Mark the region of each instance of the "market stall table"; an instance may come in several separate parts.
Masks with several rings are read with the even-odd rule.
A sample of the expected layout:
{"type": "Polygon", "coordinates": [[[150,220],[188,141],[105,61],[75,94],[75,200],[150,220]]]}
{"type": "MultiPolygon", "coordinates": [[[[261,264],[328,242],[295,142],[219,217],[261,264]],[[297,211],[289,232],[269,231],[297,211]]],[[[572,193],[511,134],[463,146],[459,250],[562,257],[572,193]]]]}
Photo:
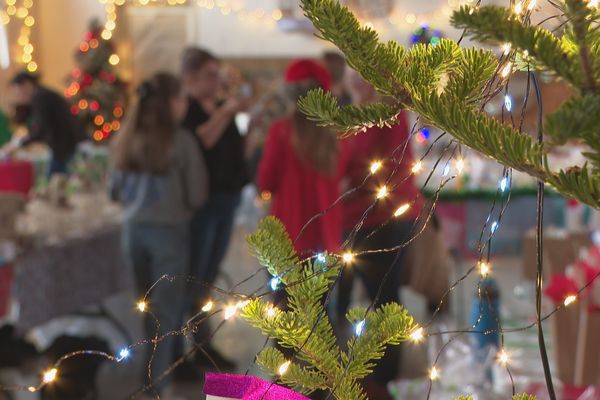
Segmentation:
{"type": "MultiPolygon", "coordinates": [[[[13,297],[18,306],[16,325],[19,331],[23,332],[43,324],[57,317],[80,312],[94,305],[102,305],[103,301],[114,295],[130,289],[133,281],[130,269],[123,258],[120,245],[120,214],[118,209],[110,203],[104,194],[79,194],[71,196],[70,209],[58,209],[40,200],[36,200],[29,204],[22,224],[32,243],[26,250],[19,254],[14,263],[13,297]]],[[[101,307],[101,316],[110,317],[101,307]]]]}

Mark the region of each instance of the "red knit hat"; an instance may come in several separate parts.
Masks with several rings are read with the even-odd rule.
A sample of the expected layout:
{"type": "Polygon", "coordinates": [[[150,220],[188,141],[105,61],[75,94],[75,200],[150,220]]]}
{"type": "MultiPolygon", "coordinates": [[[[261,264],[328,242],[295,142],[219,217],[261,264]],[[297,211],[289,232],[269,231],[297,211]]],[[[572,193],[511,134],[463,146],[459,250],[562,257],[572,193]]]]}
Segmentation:
{"type": "Polygon", "coordinates": [[[308,59],[299,59],[292,62],[287,69],[284,76],[284,80],[291,83],[309,79],[313,79],[319,83],[319,84],[324,90],[329,91],[331,87],[331,78],[329,73],[325,68],[315,61],[308,59]]]}

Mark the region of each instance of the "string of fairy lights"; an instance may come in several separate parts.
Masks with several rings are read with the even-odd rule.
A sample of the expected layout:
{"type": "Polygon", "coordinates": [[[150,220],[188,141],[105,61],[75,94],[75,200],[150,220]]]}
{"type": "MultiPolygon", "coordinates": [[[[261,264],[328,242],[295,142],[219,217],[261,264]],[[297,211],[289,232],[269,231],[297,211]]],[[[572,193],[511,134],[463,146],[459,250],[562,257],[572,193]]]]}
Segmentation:
{"type": "MultiPolygon", "coordinates": [[[[491,219],[495,207],[494,203],[484,224],[478,248],[480,258],[472,268],[448,289],[434,314],[433,318],[450,292],[471,273],[476,272],[480,278],[479,283],[493,274],[493,267],[489,254],[489,247],[494,235],[499,228],[502,216],[507,208],[510,196],[512,175],[510,169],[505,169],[497,184],[497,191],[501,199],[500,211],[495,219],[491,219]],[[481,240],[487,228],[488,235],[485,240],[481,240]],[[487,256],[482,256],[487,248],[487,256]]],[[[135,348],[150,343],[156,347],[162,338],[176,334],[185,335],[189,328],[187,324],[181,330],[141,341],[122,348],[115,354],[81,351],[67,354],[41,374],[39,385],[24,388],[17,386],[0,386],[3,390],[25,390],[36,392],[60,378],[60,365],[69,358],[87,354],[99,355],[117,363],[123,363],[131,357],[135,348]]],[[[230,321],[248,304],[251,299],[268,295],[270,291],[250,296],[205,285],[227,297],[226,300],[211,299],[201,306],[199,314],[210,313],[210,317],[221,314],[223,321],[230,321]]],[[[456,157],[456,146],[446,162],[441,162],[446,153],[447,147],[429,173],[428,182],[438,165],[443,166],[441,175],[442,179],[436,193],[440,191],[447,182],[462,174],[467,167],[459,149],[456,157]]],[[[479,332],[474,325],[470,329],[442,332],[427,331],[431,321],[421,325],[417,324],[413,326],[409,334],[409,341],[416,345],[424,342],[427,337],[445,334],[486,333],[493,333],[493,331],[479,332]]],[[[332,259],[340,263],[345,267],[350,267],[359,256],[369,251],[357,252],[349,247],[338,254],[320,253],[310,257],[325,265],[332,259]]],[[[101,0],[106,4],[107,20],[101,36],[107,40],[111,37],[116,25],[117,16],[116,7],[124,4],[125,0],[101,0]]],[[[498,67],[498,75],[505,86],[514,70],[513,59],[515,55],[510,43],[502,45],[502,56],[506,59],[498,67]]],[[[571,306],[580,298],[581,293],[599,277],[600,272],[576,292],[566,294],[562,302],[541,319],[546,320],[559,310],[571,306]]],[[[528,18],[536,8],[536,0],[516,2],[512,8],[516,17],[528,18]]],[[[400,164],[397,158],[382,160],[374,160],[366,172],[365,182],[382,171],[386,163],[400,164]]],[[[510,350],[505,347],[503,342],[496,355],[496,361],[502,366],[508,368],[511,361],[510,350]]],[[[442,348],[429,370],[430,392],[433,384],[441,378],[443,372],[437,364],[437,359],[443,350],[442,348]]],[[[15,16],[25,21],[29,15],[18,12],[16,1],[7,0],[6,16],[10,17],[15,16]],[[11,5],[16,8],[9,13],[8,9],[11,5]]],[[[409,211],[414,201],[394,205],[390,218],[397,218],[409,211]]],[[[136,310],[141,313],[151,313],[152,305],[148,300],[151,289],[136,304],[136,310]]],[[[382,184],[374,194],[374,203],[386,198],[396,189],[382,184]]],[[[366,318],[355,322],[352,330],[357,337],[366,333],[366,318]]],[[[265,284],[273,291],[282,290],[281,276],[274,276],[265,284]]],[[[269,304],[265,311],[265,318],[276,318],[281,311],[275,304],[269,304]]],[[[424,170],[423,158],[412,164],[410,175],[415,176],[424,170]]],[[[278,376],[285,375],[293,362],[287,358],[277,369],[278,376]]],[[[536,322],[524,327],[508,329],[498,328],[499,335],[536,327],[536,322]]],[[[164,275],[153,287],[160,282],[166,280],[172,282],[177,279],[182,279],[189,283],[195,280],[191,277],[174,277],[164,275]]],[[[512,97],[505,93],[504,98],[504,108],[508,113],[512,113],[513,107],[512,97]]],[[[373,250],[379,252],[397,251],[408,244],[406,242],[390,248],[373,250]]],[[[154,3],[151,1],[138,0],[140,5],[154,3]]],[[[599,4],[593,0],[588,3],[593,8],[599,4]]],[[[178,1],[170,1],[167,5],[177,5],[178,1]]],[[[28,1],[30,9],[34,1],[28,1]]],[[[2,13],[2,22],[7,21],[2,13]]],[[[414,128],[409,138],[414,137],[414,128]]],[[[205,322],[207,318],[203,318],[199,323],[205,322]]],[[[33,27],[34,20],[29,20],[33,27]]],[[[264,270],[260,268],[256,274],[264,270]]],[[[430,149],[437,143],[433,142],[430,149]]],[[[196,315],[189,320],[195,320],[196,315]]],[[[346,193],[357,189],[353,188],[346,193]]]]}
{"type": "Polygon", "coordinates": [[[15,57],[28,71],[33,72],[37,71],[38,65],[34,58],[34,47],[31,41],[31,33],[36,21],[33,15],[31,15],[31,10],[34,5],[34,0],[5,0],[5,9],[0,12],[0,20],[2,24],[9,25],[14,21],[20,24],[19,35],[17,39],[17,43],[19,51],[18,57],[15,57]]]}

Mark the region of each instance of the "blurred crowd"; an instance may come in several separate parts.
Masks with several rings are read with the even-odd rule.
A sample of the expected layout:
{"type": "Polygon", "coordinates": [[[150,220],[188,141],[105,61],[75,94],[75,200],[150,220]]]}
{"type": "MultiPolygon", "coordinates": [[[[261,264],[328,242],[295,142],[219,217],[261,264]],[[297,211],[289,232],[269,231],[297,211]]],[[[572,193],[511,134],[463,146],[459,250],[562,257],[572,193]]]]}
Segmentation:
{"type": "MultiPolygon", "coordinates": [[[[423,205],[410,171],[413,165],[406,115],[400,113],[394,126],[371,128],[338,141],[339,132],[311,121],[298,109],[298,100],[315,88],[331,92],[341,106],[361,105],[385,100],[336,53],[326,53],[320,60],[300,59],[290,62],[283,75],[283,90],[269,95],[267,100],[241,78],[222,80],[225,64],[209,51],[189,47],[182,56],[180,76],[160,72],[139,85],[122,127],[110,144],[112,169],[109,180],[110,197],[123,205],[122,249],[134,271],[139,296],[152,304],[152,314],[146,320],[147,338],[155,335],[154,317],[160,321],[161,334],[181,328],[188,320],[204,318],[200,307],[209,300],[232,234],[235,213],[240,203],[242,187],[253,182],[264,198],[271,198],[270,213],[283,222],[299,254],[309,257],[323,251],[363,253],[367,250],[392,248],[408,239],[423,205]],[[146,298],[146,291],[165,274],[191,276],[207,284],[205,291],[193,286],[183,290],[175,285],[160,285],[146,298]],[[251,116],[241,130],[239,115],[251,116]]],[[[33,142],[44,142],[52,152],[48,175],[67,174],[78,144],[84,140],[84,133],[64,97],[43,86],[36,75],[21,72],[10,81],[18,104],[16,115],[27,125],[27,136],[11,140],[6,116],[0,113],[0,144],[5,158],[33,142]]],[[[398,300],[403,250],[360,254],[341,276],[335,309],[330,311],[337,327],[343,326],[355,278],[360,279],[375,306],[398,300]]],[[[193,334],[193,342],[203,345],[203,351],[194,352],[175,370],[174,379],[196,379],[198,367],[210,368],[215,364],[225,371],[237,367],[210,345],[211,327],[205,322],[193,334]]],[[[365,386],[371,398],[388,399],[386,383],[397,378],[400,354],[397,348],[388,351],[365,386]]],[[[181,335],[163,341],[152,356],[153,376],[143,379],[157,379],[173,362],[186,354],[186,346],[181,335]]],[[[158,391],[168,394],[170,383],[167,378],[158,385],[158,391]]]]}

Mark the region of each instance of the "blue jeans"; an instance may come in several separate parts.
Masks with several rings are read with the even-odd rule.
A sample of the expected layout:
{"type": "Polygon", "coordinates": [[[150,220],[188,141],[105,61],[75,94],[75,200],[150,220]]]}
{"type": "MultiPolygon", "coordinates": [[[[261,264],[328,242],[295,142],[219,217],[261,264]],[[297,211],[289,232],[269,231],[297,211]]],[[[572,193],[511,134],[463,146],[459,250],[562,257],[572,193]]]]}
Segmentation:
{"type": "MultiPolygon", "coordinates": [[[[231,236],[235,213],[241,199],[240,193],[212,193],[204,206],[196,212],[192,220],[190,236],[191,246],[190,261],[188,275],[195,277],[198,281],[208,285],[213,285],[217,279],[222,261],[226,254],[231,236]]],[[[200,285],[189,285],[186,291],[183,314],[196,315],[200,310],[201,305],[205,303],[212,293],[208,286],[200,285]]],[[[209,323],[201,323],[195,336],[195,341],[199,343],[206,339],[210,333],[209,323]]],[[[175,357],[183,354],[183,341],[179,338],[175,357]]]]}
{"type": "MultiPolygon", "coordinates": [[[[143,297],[148,289],[165,274],[174,275],[182,275],[186,273],[189,263],[189,223],[174,224],[124,223],[122,235],[123,250],[133,267],[136,279],[138,297],[143,297]]],[[[182,285],[177,282],[162,281],[153,289],[148,298],[148,305],[151,312],[160,322],[159,336],[169,332],[181,329],[182,319],[181,311],[184,297],[182,285]]],[[[154,381],[172,364],[175,342],[174,338],[170,337],[159,343],[152,360],[152,380],[154,381]]],[[[156,324],[151,315],[145,313],[146,317],[144,322],[146,339],[154,338],[156,332],[156,324]]],[[[167,379],[163,379],[155,388],[159,391],[168,384],[167,379]]],[[[150,359],[152,345],[148,344],[147,363],[150,359]]],[[[147,371],[144,370],[144,381],[148,380],[147,371]]]]}
{"type": "Polygon", "coordinates": [[[69,166],[75,154],[71,154],[67,156],[58,158],[53,153],[49,162],[48,173],[48,178],[52,177],[52,175],[57,174],[63,174],[68,175],[69,171],[69,166]]]}

